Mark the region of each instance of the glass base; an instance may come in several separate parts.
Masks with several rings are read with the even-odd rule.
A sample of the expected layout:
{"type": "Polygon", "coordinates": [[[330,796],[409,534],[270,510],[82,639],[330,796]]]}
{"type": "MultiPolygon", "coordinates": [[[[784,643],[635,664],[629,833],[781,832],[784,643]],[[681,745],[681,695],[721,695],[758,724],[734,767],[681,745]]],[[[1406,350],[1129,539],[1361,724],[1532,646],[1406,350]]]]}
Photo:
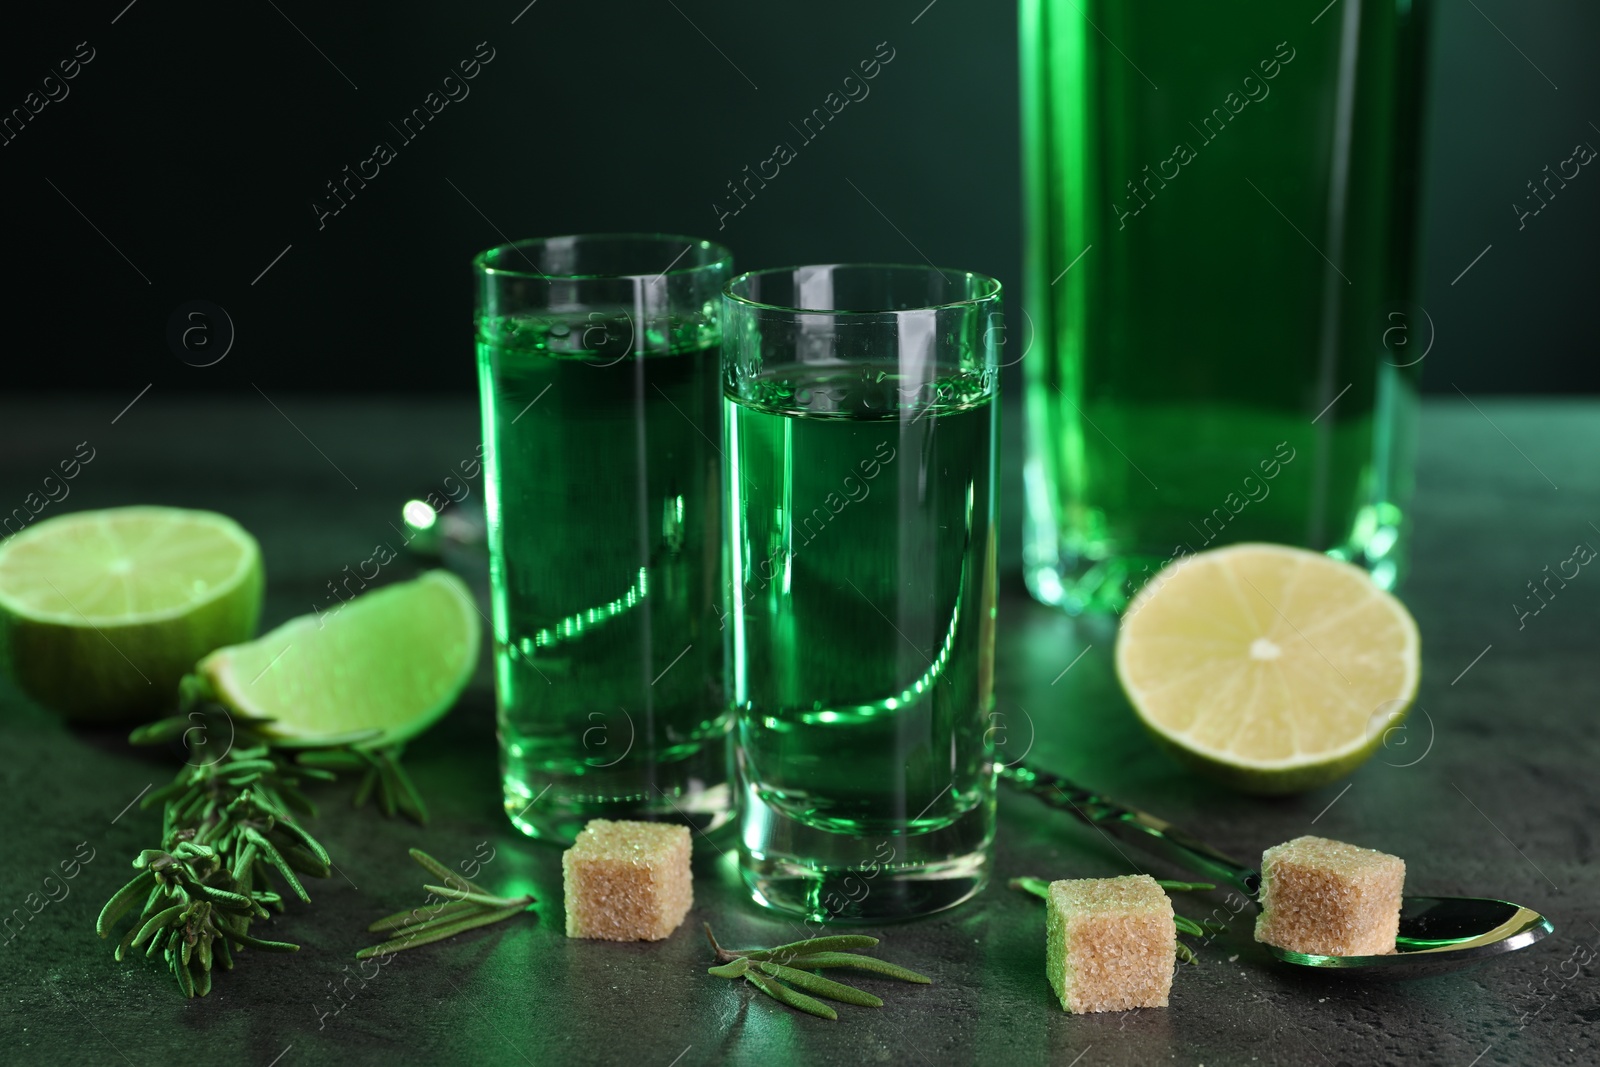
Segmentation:
{"type": "Polygon", "coordinates": [[[757,904],[813,922],[874,923],[912,919],[953,907],[981,892],[989,878],[996,803],[991,787],[985,800],[943,827],[921,834],[846,834],[815,828],[763,802],[753,787],[745,784],[740,857],[741,875],[757,904]]]}
{"type": "MultiPolygon", "coordinates": [[[[1060,549],[1063,540],[1034,538],[1024,548],[1024,577],[1033,598],[1074,615],[1086,613],[1120,613],[1144,584],[1174,558],[1170,555],[1130,553],[1095,559],[1060,549]]],[[[1367,571],[1378,588],[1394,592],[1403,575],[1404,563],[1402,525],[1400,511],[1389,504],[1363,509],[1355,536],[1343,545],[1325,550],[1330,557],[1351,563],[1367,571]]],[[[1220,547],[1227,542],[1218,542],[1205,548],[1220,547]]]]}
{"type": "Polygon", "coordinates": [[[709,834],[729,823],[733,815],[732,790],[729,784],[726,746],[718,739],[684,760],[656,765],[648,775],[637,766],[608,769],[582,768],[582,773],[564,774],[530,770],[521,774],[506,773],[503,778],[504,809],[512,824],[530,837],[570,846],[589,819],[677,822],[709,834]]]}

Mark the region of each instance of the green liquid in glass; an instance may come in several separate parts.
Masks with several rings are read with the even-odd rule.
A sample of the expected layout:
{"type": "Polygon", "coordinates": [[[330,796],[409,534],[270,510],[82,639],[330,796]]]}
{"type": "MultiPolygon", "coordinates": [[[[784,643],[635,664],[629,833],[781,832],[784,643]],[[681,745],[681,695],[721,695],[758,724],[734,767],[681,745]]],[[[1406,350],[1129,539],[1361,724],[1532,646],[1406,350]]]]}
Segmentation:
{"type": "Polygon", "coordinates": [[[594,314],[481,321],[478,351],[485,423],[488,525],[494,598],[495,660],[506,809],[520,828],[537,836],[570,838],[588,817],[681,817],[705,827],[727,818],[725,707],[717,594],[721,547],[719,458],[713,444],[718,402],[716,337],[689,325],[663,355],[634,356],[639,345],[625,316],[594,314]]]}
{"type": "MultiPolygon", "coordinates": [[[[991,701],[995,539],[991,518],[995,405],[970,379],[954,378],[922,387],[928,403],[909,410],[896,369],[857,366],[830,371],[780,367],[726,401],[733,583],[730,625],[731,681],[738,720],[741,789],[764,814],[746,817],[745,846],[765,870],[829,869],[831,856],[873,856],[860,842],[881,839],[878,862],[910,865],[981,852],[989,832],[994,780],[986,734],[991,701]]],[[[825,874],[811,885],[810,913],[819,918],[853,917],[820,903],[829,893],[825,874]]],[[[891,914],[889,893],[907,890],[884,888],[873,906],[891,914]]],[[[972,888],[951,882],[943,889],[963,895],[972,888]]]]}
{"type": "Polygon", "coordinates": [[[1022,0],[1022,34],[1029,309],[1037,335],[1025,360],[1029,425],[1027,578],[1037,597],[1072,608],[1116,609],[1168,559],[1224,543],[1257,540],[1303,545],[1360,563],[1386,588],[1399,578],[1410,486],[1419,361],[1432,331],[1412,297],[1416,125],[1421,40],[1413,4],[1339,5],[1319,19],[1265,0],[1214,7],[1162,0],[1137,4],[1022,0]]]}

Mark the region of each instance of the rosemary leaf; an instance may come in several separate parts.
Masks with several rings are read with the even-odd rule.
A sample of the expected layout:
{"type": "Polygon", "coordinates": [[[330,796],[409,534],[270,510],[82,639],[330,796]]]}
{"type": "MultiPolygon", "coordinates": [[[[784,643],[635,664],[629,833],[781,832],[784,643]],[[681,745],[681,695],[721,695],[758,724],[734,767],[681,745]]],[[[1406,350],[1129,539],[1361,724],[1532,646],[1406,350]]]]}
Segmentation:
{"type": "Polygon", "coordinates": [[[135,931],[143,925],[144,921],[174,901],[168,898],[173,895],[170,887],[158,883],[152,889],[140,914],[138,920],[134,925],[135,931]]]}
{"type": "Polygon", "coordinates": [[[276,772],[278,768],[276,763],[271,759],[265,758],[257,759],[236,759],[225,763],[226,771],[231,775],[240,775],[257,772],[276,772]]]}
{"type": "Polygon", "coordinates": [[[331,862],[330,857],[323,846],[302,828],[292,821],[283,821],[276,824],[277,829],[293,839],[303,848],[318,860],[322,865],[327,866],[331,862]]]}
{"type": "Polygon", "coordinates": [[[237,859],[231,873],[235,881],[242,883],[250,870],[257,857],[257,849],[253,842],[247,842],[239,852],[237,859]]]}
{"type": "Polygon", "coordinates": [[[771,962],[760,962],[756,965],[765,974],[788,982],[799,989],[838,1001],[868,1007],[882,1007],[883,1001],[876,996],[850,986],[803,971],[771,962]]]}
{"type": "Polygon", "coordinates": [[[378,771],[376,767],[371,767],[366,772],[355,792],[352,799],[352,807],[359,808],[364,806],[372,791],[378,777],[378,771]]]}
{"type": "Polygon", "coordinates": [[[873,957],[847,952],[820,952],[791,957],[787,962],[794,969],[809,970],[832,968],[849,968],[866,971],[907,982],[919,984],[932,984],[932,979],[918,973],[873,957]]]}
{"type": "Polygon", "coordinates": [[[354,752],[343,748],[306,751],[297,755],[295,762],[300,768],[322,772],[343,771],[355,771],[367,766],[366,762],[354,752]]]}
{"type": "Polygon", "coordinates": [[[1210,891],[1216,889],[1215,884],[1202,882],[1192,882],[1173,880],[1163,880],[1157,879],[1157,884],[1167,891],[1210,891]]]}
{"type": "Polygon", "coordinates": [[[398,788],[395,784],[391,764],[386,761],[380,761],[378,768],[379,779],[377,792],[379,804],[386,817],[394,818],[398,810],[396,799],[398,788]]]}
{"type": "Polygon", "coordinates": [[[220,961],[224,970],[231,970],[233,966],[231,950],[228,939],[228,931],[223,930],[216,941],[214,948],[215,958],[220,961]]]}
{"type": "Polygon", "coordinates": [[[194,888],[200,895],[218,906],[230,911],[235,911],[247,914],[253,913],[257,908],[256,902],[248,896],[219,889],[200,883],[194,888]]]}
{"type": "Polygon", "coordinates": [[[323,863],[316,858],[297,846],[286,846],[280,850],[290,866],[298,872],[310,875],[314,877],[327,877],[331,872],[331,865],[323,863]]]}
{"type": "Polygon", "coordinates": [[[275,868],[298,897],[304,902],[310,903],[309,895],[292,870],[273,844],[262,833],[247,825],[244,829],[246,839],[253,843],[264,857],[275,868]]]}
{"type": "Polygon", "coordinates": [[[1033,877],[1018,877],[1010,880],[1008,884],[1010,888],[1027,892],[1044,899],[1048,899],[1048,882],[1044,879],[1033,877]]]}
{"type": "Polygon", "coordinates": [[[224,938],[241,945],[272,951],[299,952],[299,945],[293,943],[272,941],[259,939],[240,930],[229,928],[224,931],[224,938]]]}
{"type": "Polygon", "coordinates": [[[136,947],[142,944],[159,930],[165,926],[184,911],[186,905],[180,904],[175,904],[159,912],[147,920],[139,930],[132,944],[136,947]]]}
{"type": "Polygon", "coordinates": [[[794,1008],[831,1021],[837,1021],[837,1013],[834,1009],[810,996],[793,990],[779,982],[752,971],[748,971],[744,975],[745,979],[762,991],[783,1003],[794,1008]]]}
{"type": "Polygon", "coordinates": [[[426,826],[430,817],[426,806],[407,773],[399,762],[399,749],[392,749],[382,757],[387,762],[391,775],[391,779],[397,786],[397,800],[402,811],[421,825],[426,826]]]}
{"type": "Polygon", "coordinates": [[[444,880],[445,884],[462,891],[490,896],[487,890],[458,873],[453,871],[420,849],[412,848],[408,852],[413,859],[431,873],[444,880]]]}
{"type": "Polygon", "coordinates": [[[137,901],[140,896],[145,895],[155,883],[155,875],[147,870],[139,873],[114,894],[104,907],[97,920],[96,927],[98,935],[103,938],[108,935],[112,927],[137,901]]]}
{"type": "Polygon", "coordinates": [[[174,956],[171,961],[174,973],[178,980],[180,988],[186,997],[191,997],[195,995],[195,988],[193,978],[189,968],[184,960],[174,956]]]}
{"type": "Polygon", "coordinates": [[[1182,916],[1174,916],[1174,922],[1178,932],[1195,936],[1205,936],[1207,930],[1199,924],[1182,916]]]}
{"type": "Polygon", "coordinates": [[[1193,964],[1198,964],[1198,959],[1194,952],[1184,943],[1180,941],[1175,942],[1177,955],[1179,959],[1186,963],[1193,964]]]}
{"type": "Polygon", "coordinates": [[[318,814],[318,807],[292,783],[286,781],[280,783],[278,789],[289,806],[297,813],[314,819],[318,814]]]}
{"type": "Polygon", "coordinates": [[[808,953],[860,949],[876,946],[879,942],[878,938],[862,935],[833,935],[799,941],[766,949],[742,950],[722,950],[737,956],[743,956],[756,961],[786,958],[808,953]]]}
{"type": "MultiPolygon", "coordinates": [[[[491,911],[504,910],[508,909],[487,909],[477,904],[469,904],[466,911],[442,915],[438,917],[421,920],[401,926],[392,932],[396,935],[390,940],[400,940],[484,915],[491,911]]],[[[525,910],[525,905],[518,905],[515,911],[525,910]]]]}
{"type": "Polygon", "coordinates": [[[160,789],[151,791],[144,796],[141,801],[141,809],[146,810],[155,805],[184,795],[191,789],[191,783],[181,778],[180,779],[160,789]]]}
{"type": "Polygon", "coordinates": [[[292,821],[292,816],[284,805],[276,798],[276,794],[271,790],[262,786],[258,783],[254,788],[241,796],[262,813],[272,816],[275,822],[282,821],[292,821]]]}
{"type": "Polygon", "coordinates": [[[730,950],[720,946],[708,922],[704,924],[705,934],[720,964],[707,969],[710,975],[731,979],[744,978],[763,992],[789,1006],[826,1019],[837,1019],[836,1011],[812,997],[809,993],[858,1006],[882,1007],[882,999],[873,994],[810,972],[831,967],[848,967],[918,984],[931,984],[931,978],[873,957],[846,950],[876,946],[878,939],[863,935],[828,935],[764,949],[730,950]]]}
{"type": "Polygon", "coordinates": [[[434,905],[426,904],[382,918],[369,925],[367,932],[388,932],[414,927],[422,923],[449,916],[459,918],[464,913],[481,911],[478,905],[460,901],[434,905]]]}
{"type": "Polygon", "coordinates": [[[486,912],[479,915],[434,926],[358,951],[355,958],[362,959],[416,947],[452,937],[460,933],[483,926],[493,924],[521,913],[525,910],[525,904],[486,912]]]}
{"type": "Polygon", "coordinates": [[[447,899],[466,902],[493,908],[501,908],[517,905],[525,906],[534,902],[530,895],[519,898],[507,898],[479,893],[462,891],[447,887],[426,884],[422,887],[425,891],[447,899]]]}
{"type": "Polygon", "coordinates": [[[119,962],[125,959],[134,939],[138,932],[138,927],[134,927],[128,931],[116,948],[114,955],[115,960],[119,962]]]}
{"type": "Polygon", "coordinates": [[[180,716],[175,716],[139,726],[132,731],[129,736],[130,743],[141,746],[158,744],[177,739],[182,736],[190,725],[188,720],[180,716]]]}
{"type": "Polygon", "coordinates": [[[186,795],[182,801],[173,806],[179,820],[185,822],[196,822],[198,814],[203,808],[208,798],[207,792],[197,789],[186,795]]]}

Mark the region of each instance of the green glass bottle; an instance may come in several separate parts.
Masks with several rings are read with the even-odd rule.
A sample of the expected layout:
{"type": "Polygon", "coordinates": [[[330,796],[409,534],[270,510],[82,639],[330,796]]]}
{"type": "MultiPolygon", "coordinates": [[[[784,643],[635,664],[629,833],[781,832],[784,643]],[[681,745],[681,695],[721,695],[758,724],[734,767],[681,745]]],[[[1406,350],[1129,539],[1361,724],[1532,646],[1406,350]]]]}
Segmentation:
{"type": "Polygon", "coordinates": [[[1025,576],[1038,599],[1074,610],[1116,610],[1170,559],[1233,541],[1273,541],[1316,548],[1366,567],[1380,586],[1393,587],[1403,567],[1419,374],[1432,326],[1413,301],[1416,164],[1425,13],[1420,2],[1342,0],[1325,8],[1249,0],[1221,8],[1172,0],[1021,0],[1027,256],[1025,302],[1036,336],[1024,363],[1029,439],[1025,576]]]}

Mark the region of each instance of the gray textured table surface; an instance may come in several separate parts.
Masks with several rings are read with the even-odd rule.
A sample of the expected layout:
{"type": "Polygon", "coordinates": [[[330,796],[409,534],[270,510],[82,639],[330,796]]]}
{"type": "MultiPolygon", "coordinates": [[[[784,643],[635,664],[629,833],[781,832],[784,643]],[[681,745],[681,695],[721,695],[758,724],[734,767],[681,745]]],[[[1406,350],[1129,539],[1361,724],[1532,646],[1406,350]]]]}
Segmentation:
{"type": "MultiPolygon", "coordinates": [[[[1241,857],[1311,830],[1404,855],[1413,890],[1505,896],[1547,911],[1556,936],[1503,962],[1429,981],[1379,985],[1272,966],[1240,917],[1176,977],[1170,1009],[1078,1017],[1060,1012],[1043,977],[1043,912],[1037,901],[994,885],[973,903],[929,920],[882,929],[887,956],[934,976],[934,987],[894,987],[884,1010],[851,1009],[835,1024],[800,1016],[703,974],[708,956],[695,928],[710,917],[733,943],[786,941],[789,928],[746,901],[728,857],[697,841],[697,906],[685,928],[664,944],[624,945],[569,941],[562,935],[558,852],[516,836],[498,808],[490,679],[484,668],[458,709],[407,757],[436,817],[426,830],[344,808],[348,785],[328,786],[316,830],[345,876],[311,884],[313,905],[292,905],[276,929],[305,946],[297,956],[251,954],[203,1000],[184,1002],[166,973],[144,960],[118,965],[91,928],[99,906],[158,835],[157,815],[124,805],[175,770],[165,755],[129,749],[121,731],[72,731],[7,688],[0,689],[0,798],[5,828],[0,904],[14,919],[3,948],[4,1062],[173,1063],[620,1063],[638,1067],[719,1063],[829,1062],[1135,1064],[1596,1063],[1600,910],[1593,829],[1600,819],[1594,760],[1600,728],[1600,577],[1584,572],[1520,629],[1512,604],[1584,539],[1600,546],[1600,403],[1440,402],[1425,407],[1412,575],[1404,593],[1425,638],[1421,710],[1407,734],[1346,782],[1291,800],[1235,796],[1177,769],[1138,730],[1110,671],[1110,637],[1029,602],[1012,573],[1000,617],[999,711],[1008,715],[1006,747],[1051,767],[1184,825],[1241,857]],[[371,917],[411,904],[419,875],[404,853],[414,843],[448,860],[467,857],[485,840],[497,850],[490,882],[530,881],[541,898],[537,917],[399,956],[374,979],[333,998],[371,917]],[[24,901],[82,843],[94,853],[64,897],[31,914],[24,901]]],[[[433,488],[474,448],[477,416],[469,404],[278,399],[283,415],[256,398],[168,403],[152,394],[112,424],[127,398],[0,403],[0,506],[19,504],[84,439],[96,456],[49,512],[150,501],[224,510],[260,536],[269,573],[267,624],[310,610],[330,578],[390,540],[398,501],[433,488]]],[[[1002,793],[997,873],[1066,876],[1123,873],[1147,861],[1032,800],[1002,793]]],[[[1179,904],[1200,918],[1222,897],[1179,904]]]]}

